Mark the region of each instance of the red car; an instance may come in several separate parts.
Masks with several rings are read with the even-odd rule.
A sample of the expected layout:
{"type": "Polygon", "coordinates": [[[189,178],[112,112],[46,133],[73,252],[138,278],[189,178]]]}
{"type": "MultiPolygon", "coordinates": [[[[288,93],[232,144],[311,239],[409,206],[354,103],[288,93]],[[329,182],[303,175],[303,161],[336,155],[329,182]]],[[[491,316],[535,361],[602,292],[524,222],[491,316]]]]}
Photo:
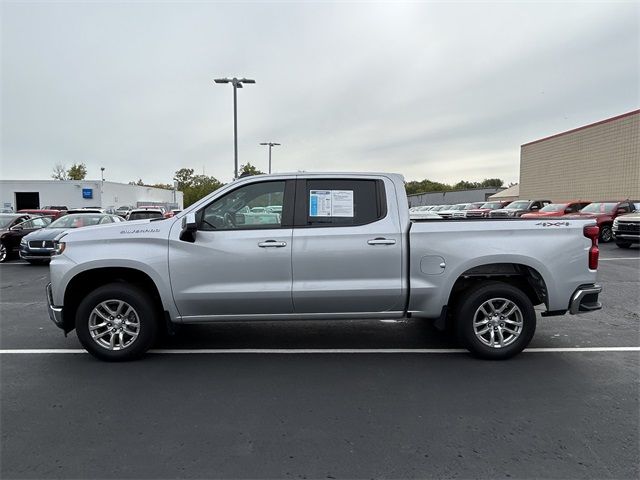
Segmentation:
{"type": "Polygon", "coordinates": [[[597,202],[591,203],[585,207],[580,212],[570,215],[575,218],[594,218],[600,228],[600,240],[604,243],[611,241],[613,238],[612,228],[613,220],[620,215],[632,212],[640,206],[628,200],[623,201],[615,201],[597,202]]]}
{"type": "Polygon", "coordinates": [[[22,209],[17,213],[27,213],[37,217],[37,215],[51,217],[55,220],[62,216],[67,214],[67,210],[47,209],[22,209]]]}
{"type": "Polygon", "coordinates": [[[485,203],[480,207],[475,209],[471,209],[466,212],[466,218],[484,218],[488,217],[490,212],[494,210],[498,210],[503,208],[512,201],[490,201],[485,203]]]}
{"type": "Polygon", "coordinates": [[[580,201],[573,201],[575,202],[553,203],[547,205],[538,211],[522,215],[521,218],[536,218],[553,217],[555,218],[578,213],[585,207],[592,202],[580,201]]]}

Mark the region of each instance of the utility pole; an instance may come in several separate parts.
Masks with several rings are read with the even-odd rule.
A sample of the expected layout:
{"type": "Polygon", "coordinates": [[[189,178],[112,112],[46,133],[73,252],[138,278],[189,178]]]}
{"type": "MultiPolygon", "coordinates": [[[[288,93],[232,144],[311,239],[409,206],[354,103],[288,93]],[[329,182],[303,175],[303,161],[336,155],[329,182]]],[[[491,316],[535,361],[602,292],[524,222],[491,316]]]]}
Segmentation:
{"type": "Polygon", "coordinates": [[[268,173],[271,174],[271,167],[272,163],[271,159],[272,157],[272,153],[271,151],[273,146],[278,146],[282,145],[280,143],[270,142],[263,142],[259,144],[265,146],[267,146],[268,144],[269,148],[268,173]]]}
{"type": "Polygon", "coordinates": [[[256,84],[255,80],[244,78],[239,79],[235,77],[231,79],[227,78],[214,79],[214,83],[222,84],[231,83],[233,87],[234,118],[234,179],[238,179],[238,145],[237,122],[237,88],[243,88],[243,84],[256,84]]]}

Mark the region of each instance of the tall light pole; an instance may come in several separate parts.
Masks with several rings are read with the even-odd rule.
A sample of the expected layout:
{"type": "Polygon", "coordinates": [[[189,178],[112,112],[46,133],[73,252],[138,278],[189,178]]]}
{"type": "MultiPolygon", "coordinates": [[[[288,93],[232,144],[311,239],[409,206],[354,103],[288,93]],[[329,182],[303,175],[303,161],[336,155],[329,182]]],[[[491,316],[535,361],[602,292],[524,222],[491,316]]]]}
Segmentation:
{"type": "Polygon", "coordinates": [[[104,182],[104,173],[105,167],[102,167],[100,168],[101,172],[101,181],[104,182]]]}
{"type": "Polygon", "coordinates": [[[263,142],[259,144],[265,146],[269,145],[269,158],[268,169],[268,173],[271,174],[271,163],[272,165],[271,158],[271,151],[273,146],[279,146],[282,144],[271,142],[263,142]]]}
{"type": "Polygon", "coordinates": [[[231,83],[233,87],[234,115],[234,179],[238,178],[238,158],[237,135],[237,88],[243,88],[243,84],[256,84],[255,80],[251,79],[243,78],[239,79],[235,77],[231,79],[227,78],[214,79],[214,83],[222,84],[231,83]]]}

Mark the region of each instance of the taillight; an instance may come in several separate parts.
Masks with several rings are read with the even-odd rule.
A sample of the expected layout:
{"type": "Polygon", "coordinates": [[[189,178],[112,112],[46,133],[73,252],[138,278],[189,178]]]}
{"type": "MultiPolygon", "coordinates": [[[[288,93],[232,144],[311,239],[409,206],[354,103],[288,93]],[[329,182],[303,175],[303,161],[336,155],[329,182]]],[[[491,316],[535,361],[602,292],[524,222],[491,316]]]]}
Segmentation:
{"type": "Polygon", "coordinates": [[[585,237],[591,239],[592,244],[589,250],[588,265],[590,270],[596,270],[598,266],[599,254],[598,241],[600,228],[596,225],[589,225],[584,227],[583,232],[585,237]]]}

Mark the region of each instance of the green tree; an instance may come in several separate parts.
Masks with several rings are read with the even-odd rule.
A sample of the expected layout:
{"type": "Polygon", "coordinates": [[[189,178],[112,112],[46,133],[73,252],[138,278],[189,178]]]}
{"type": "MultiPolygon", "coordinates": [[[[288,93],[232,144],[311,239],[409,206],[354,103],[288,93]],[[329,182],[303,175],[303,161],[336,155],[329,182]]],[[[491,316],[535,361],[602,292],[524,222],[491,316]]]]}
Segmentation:
{"type": "Polygon", "coordinates": [[[503,180],[502,180],[498,178],[490,178],[488,179],[484,179],[480,184],[481,187],[488,188],[492,187],[499,188],[503,186],[504,184],[503,180]]]}
{"type": "Polygon", "coordinates": [[[259,170],[248,162],[247,164],[241,166],[240,169],[239,174],[242,175],[256,175],[263,174],[265,173],[259,170]]]}
{"type": "Polygon", "coordinates": [[[67,171],[67,176],[69,180],[85,180],[87,173],[86,165],[83,163],[78,164],[74,163],[67,171]]]}
{"type": "Polygon", "coordinates": [[[61,163],[58,163],[54,166],[53,171],[51,176],[53,179],[60,180],[67,180],[68,178],[67,171],[65,165],[61,163]]]}
{"type": "Polygon", "coordinates": [[[184,196],[184,208],[199,200],[215,190],[223,186],[223,183],[219,182],[215,177],[204,175],[194,175],[194,169],[183,168],[177,171],[174,177],[177,183],[177,189],[183,192],[184,196]]]}

